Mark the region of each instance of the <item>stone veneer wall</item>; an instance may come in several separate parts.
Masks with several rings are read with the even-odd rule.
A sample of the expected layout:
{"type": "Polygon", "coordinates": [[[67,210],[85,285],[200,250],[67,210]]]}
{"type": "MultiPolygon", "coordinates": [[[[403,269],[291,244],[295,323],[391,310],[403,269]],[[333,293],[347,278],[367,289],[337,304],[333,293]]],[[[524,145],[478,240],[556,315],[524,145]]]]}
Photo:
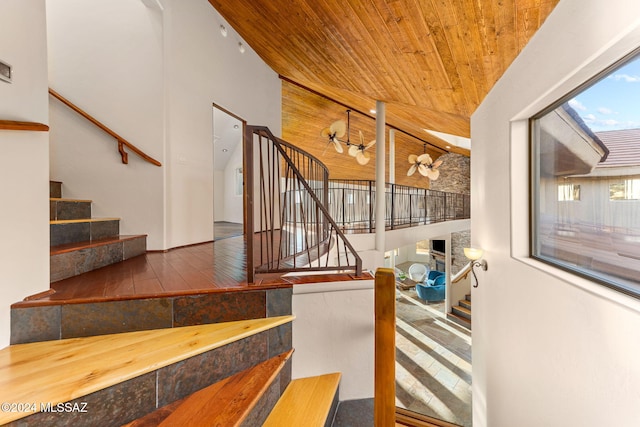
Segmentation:
{"type": "MultiPolygon", "coordinates": [[[[470,158],[465,156],[453,153],[448,153],[439,157],[443,162],[439,169],[441,174],[436,181],[431,181],[429,189],[447,192],[466,194],[470,194],[470,158]]],[[[466,265],[468,261],[464,255],[463,248],[470,246],[471,238],[470,230],[452,233],[451,238],[451,275],[455,274],[459,271],[466,265]]]]}
{"type": "Polygon", "coordinates": [[[443,161],[442,165],[439,167],[440,175],[438,179],[430,182],[430,189],[440,191],[466,194],[470,194],[470,158],[465,156],[453,153],[449,153],[441,156],[437,159],[443,161]]]}

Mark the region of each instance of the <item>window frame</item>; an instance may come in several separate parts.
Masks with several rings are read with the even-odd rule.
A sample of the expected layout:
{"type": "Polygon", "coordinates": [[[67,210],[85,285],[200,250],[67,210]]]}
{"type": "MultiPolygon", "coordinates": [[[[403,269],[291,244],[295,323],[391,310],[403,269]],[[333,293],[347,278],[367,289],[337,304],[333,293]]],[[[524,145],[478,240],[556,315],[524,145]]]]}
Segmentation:
{"type": "MultiPolygon", "coordinates": [[[[539,208],[540,201],[538,196],[540,169],[539,148],[536,142],[536,121],[559,107],[607,77],[633,60],[640,60],[640,46],[629,53],[617,60],[580,84],[537,113],[530,116],[528,120],[528,150],[529,156],[528,160],[529,192],[528,196],[529,206],[529,234],[528,257],[534,260],[606,287],[640,300],[640,289],[636,290],[630,289],[622,283],[606,279],[595,272],[591,274],[585,270],[571,267],[568,262],[556,258],[546,257],[536,254],[540,239],[536,232],[540,215],[539,208]]],[[[628,200],[609,200],[609,202],[623,202],[628,200]]],[[[570,202],[568,199],[560,203],[570,202]]]]}

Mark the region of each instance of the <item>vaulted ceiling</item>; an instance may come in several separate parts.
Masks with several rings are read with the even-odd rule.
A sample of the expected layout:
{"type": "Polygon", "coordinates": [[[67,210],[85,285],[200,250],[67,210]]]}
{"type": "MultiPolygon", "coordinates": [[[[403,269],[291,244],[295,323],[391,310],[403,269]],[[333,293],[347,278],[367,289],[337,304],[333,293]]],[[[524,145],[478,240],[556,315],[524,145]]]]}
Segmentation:
{"type": "Polygon", "coordinates": [[[296,145],[322,144],[318,132],[333,121],[346,118],[346,107],[355,110],[351,117],[361,116],[363,126],[373,137],[375,100],[386,102],[386,122],[412,140],[410,150],[419,154],[425,141],[444,150],[469,155],[468,150],[455,147],[429,133],[425,129],[466,137],[470,137],[470,117],[482,100],[547,17],[559,0],[208,0],[257,53],[283,80],[283,137],[296,145]]]}

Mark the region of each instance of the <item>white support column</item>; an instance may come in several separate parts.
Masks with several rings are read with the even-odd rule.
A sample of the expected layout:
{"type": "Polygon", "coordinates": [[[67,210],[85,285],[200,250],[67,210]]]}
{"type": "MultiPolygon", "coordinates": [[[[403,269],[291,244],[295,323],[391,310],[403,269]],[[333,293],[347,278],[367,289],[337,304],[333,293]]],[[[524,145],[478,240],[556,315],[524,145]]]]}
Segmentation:
{"type": "Polygon", "coordinates": [[[385,204],[386,200],[385,193],[385,138],[385,122],[386,120],[385,103],[381,101],[376,101],[376,187],[375,226],[375,249],[384,255],[385,247],[385,204]]]}
{"type": "MultiPolygon", "coordinates": [[[[395,184],[395,129],[390,129],[389,132],[389,177],[388,182],[391,184],[395,184]]],[[[396,264],[395,257],[395,253],[392,249],[391,254],[391,264],[394,268],[396,264]]]]}
{"type": "Polygon", "coordinates": [[[395,184],[395,129],[390,129],[389,132],[389,183],[395,184]]]}

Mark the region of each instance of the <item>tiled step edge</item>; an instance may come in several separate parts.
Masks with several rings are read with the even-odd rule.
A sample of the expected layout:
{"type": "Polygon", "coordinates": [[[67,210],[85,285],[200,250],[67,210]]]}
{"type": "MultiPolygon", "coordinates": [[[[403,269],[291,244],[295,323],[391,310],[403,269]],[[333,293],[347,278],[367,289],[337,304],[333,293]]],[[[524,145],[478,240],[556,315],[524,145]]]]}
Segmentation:
{"type": "Polygon", "coordinates": [[[91,218],[91,208],[92,200],[81,200],[57,198],[50,198],[49,202],[50,204],[50,220],[65,220],[84,219],[91,218]]]}
{"type": "Polygon", "coordinates": [[[331,426],[334,418],[338,403],[338,390],[341,374],[337,372],[319,376],[296,379],[290,383],[266,420],[262,427],[291,427],[304,425],[306,427],[316,427],[331,426]]]}
{"type": "Polygon", "coordinates": [[[458,305],[465,308],[469,310],[471,310],[472,305],[471,301],[464,299],[466,300],[459,300],[459,304],[458,305]]]}
{"type": "Polygon", "coordinates": [[[54,282],[78,275],[146,253],[146,235],[133,235],[131,236],[118,236],[90,241],[85,241],[50,247],[50,282],[54,282]]]}
{"type": "Polygon", "coordinates": [[[464,318],[465,318],[470,321],[471,319],[471,310],[468,309],[459,305],[457,306],[453,306],[452,309],[452,313],[464,318]]]}
{"type": "Polygon", "coordinates": [[[250,426],[257,426],[263,423],[284,390],[290,381],[290,374],[286,371],[280,376],[286,363],[290,360],[293,350],[289,350],[260,364],[198,391],[179,401],[174,402],[124,426],[129,427],[182,426],[192,425],[205,426],[228,426],[244,424],[250,426]]]}
{"type": "Polygon", "coordinates": [[[447,313],[447,319],[467,329],[471,330],[471,321],[467,319],[457,315],[454,313],[447,313]]]}
{"type": "Polygon", "coordinates": [[[0,411],[0,424],[21,420],[19,425],[120,425],[136,419],[207,386],[291,349],[291,341],[271,342],[269,330],[282,327],[293,320],[294,316],[275,317],[177,328],[135,332],[15,345],[0,350],[0,400],[10,407],[14,404],[22,411],[0,411]],[[72,407],[85,408],[88,412],[54,412],[57,405],[67,403],[72,407]],[[228,371],[224,373],[222,365],[228,365],[228,371]]]}
{"type": "Polygon", "coordinates": [[[90,219],[62,220],[54,220],[50,221],[50,246],[56,246],[71,243],[101,239],[108,237],[114,237],[119,235],[119,218],[94,218],[90,219]]]}

